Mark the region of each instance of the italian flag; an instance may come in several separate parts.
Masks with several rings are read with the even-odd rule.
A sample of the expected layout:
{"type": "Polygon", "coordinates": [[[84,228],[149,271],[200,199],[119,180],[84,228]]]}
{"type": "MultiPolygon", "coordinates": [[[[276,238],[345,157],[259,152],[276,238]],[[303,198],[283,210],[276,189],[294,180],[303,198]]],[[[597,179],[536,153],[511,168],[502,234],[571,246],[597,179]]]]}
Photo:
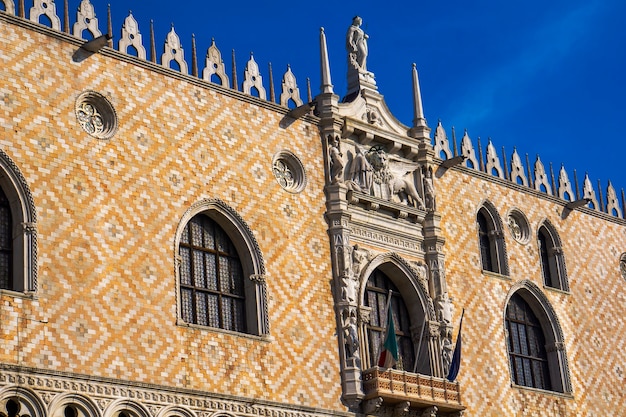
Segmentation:
{"type": "Polygon", "coordinates": [[[388,304],[387,313],[388,316],[387,321],[387,327],[385,333],[385,338],[379,358],[378,362],[378,366],[382,368],[392,368],[396,363],[398,359],[398,348],[394,323],[393,320],[391,306],[391,293],[387,303],[388,304]]]}

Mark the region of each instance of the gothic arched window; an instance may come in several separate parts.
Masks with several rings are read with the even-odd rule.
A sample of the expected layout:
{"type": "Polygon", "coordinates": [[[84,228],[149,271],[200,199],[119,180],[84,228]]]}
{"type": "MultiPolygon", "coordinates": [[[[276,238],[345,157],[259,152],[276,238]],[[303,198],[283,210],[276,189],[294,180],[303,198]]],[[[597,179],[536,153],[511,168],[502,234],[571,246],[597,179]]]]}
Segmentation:
{"type": "Polygon", "coordinates": [[[13,289],[13,276],[12,271],[13,267],[12,227],[13,223],[9,201],[4,191],[0,188],[0,289],[13,289]]]}
{"type": "Polygon", "coordinates": [[[559,289],[565,291],[569,291],[569,287],[566,274],[565,263],[562,250],[558,236],[549,223],[546,223],[539,228],[538,233],[538,241],[544,286],[559,289]]]}
{"type": "Polygon", "coordinates": [[[0,149],[0,289],[21,292],[28,292],[37,290],[37,253],[36,214],[33,199],[25,179],[15,164],[5,152],[0,149]]]}
{"type": "Polygon", "coordinates": [[[405,302],[395,285],[383,272],[377,269],[369,278],[366,285],[364,304],[371,309],[370,322],[366,328],[370,356],[369,361],[372,366],[377,364],[385,335],[388,311],[386,309],[389,293],[391,289],[391,309],[397,338],[399,359],[395,368],[412,372],[414,367],[414,348],[410,332],[411,323],[405,302]]]}
{"type": "Polygon", "coordinates": [[[265,270],[264,263],[258,244],[251,231],[241,217],[230,207],[219,199],[206,199],[195,204],[185,214],[178,228],[176,251],[179,257],[178,279],[180,307],[180,320],[185,323],[262,336],[269,334],[269,327],[266,298],[265,270]]]}
{"type": "Polygon", "coordinates": [[[514,385],[564,393],[571,393],[571,387],[562,329],[554,311],[546,297],[536,284],[528,280],[524,280],[517,283],[507,304],[505,316],[505,327],[507,339],[507,345],[512,381],[514,385]]]}
{"type": "Polygon", "coordinates": [[[493,208],[486,205],[478,211],[476,219],[479,241],[479,247],[481,259],[482,269],[488,271],[504,275],[508,275],[508,263],[506,257],[506,252],[502,225],[499,217],[493,208]]]}
{"type": "Polygon", "coordinates": [[[518,385],[548,390],[552,388],[551,387],[547,356],[545,346],[545,338],[539,321],[526,301],[518,294],[514,294],[511,298],[507,307],[506,318],[506,324],[508,332],[508,348],[513,380],[518,385]]]}
{"type": "Polygon", "coordinates": [[[185,227],[180,242],[180,254],[181,258],[180,279],[182,318],[185,322],[229,330],[240,332],[247,332],[246,319],[244,281],[242,266],[236,249],[224,230],[213,220],[204,214],[197,214],[185,227]]]}

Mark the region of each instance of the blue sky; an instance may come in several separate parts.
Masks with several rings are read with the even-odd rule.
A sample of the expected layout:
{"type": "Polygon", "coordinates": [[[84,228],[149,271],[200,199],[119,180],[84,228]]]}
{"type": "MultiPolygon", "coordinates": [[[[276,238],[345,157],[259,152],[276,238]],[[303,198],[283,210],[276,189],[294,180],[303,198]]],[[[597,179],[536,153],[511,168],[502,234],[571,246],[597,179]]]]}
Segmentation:
{"type": "MultiPolygon", "coordinates": [[[[213,37],[229,69],[231,49],[235,49],[240,82],[249,53],[253,52],[268,89],[268,62],[272,62],[275,86],[279,86],[282,74],[290,63],[304,97],[307,77],[311,79],[313,95],[319,93],[319,28],[323,26],[327,36],[333,82],[336,94],[345,95],[346,83],[345,33],[354,15],[360,15],[369,38],[368,69],[375,73],[377,84],[389,107],[400,121],[409,125],[412,119],[411,66],[414,61],[419,71],[423,103],[427,119],[433,131],[440,118],[450,137],[450,126],[455,126],[458,142],[465,128],[475,143],[478,136],[485,148],[489,137],[499,151],[504,145],[509,159],[515,146],[523,159],[528,152],[532,164],[537,153],[546,165],[552,161],[557,172],[563,163],[571,179],[576,168],[580,187],[587,171],[594,187],[600,179],[605,197],[607,181],[611,180],[618,193],[626,184],[623,162],[626,156],[626,141],[622,138],[626,113],[626,30],[626,0],[596,0],[506,1],[496,0],[416,2],[342,1],[334,3],[233,1],[227,2],[187,1],[92,0],[102,31],[106,26],[107,3],[111,4],[115,45],[119,39],[121,25],[131,9],[148,48],[150,20],[154,21],[158,57],[163,51],[163,44],[172,24],[181,39],[187,62],[191,61],[191,35],[195,34],[201,72],[206,51],[213,37]]],[[[80,0],[69,0],[71,24],[80,0]]],[[[63,1],[57,0],[57,8],[62,9],[63,1]]]]}

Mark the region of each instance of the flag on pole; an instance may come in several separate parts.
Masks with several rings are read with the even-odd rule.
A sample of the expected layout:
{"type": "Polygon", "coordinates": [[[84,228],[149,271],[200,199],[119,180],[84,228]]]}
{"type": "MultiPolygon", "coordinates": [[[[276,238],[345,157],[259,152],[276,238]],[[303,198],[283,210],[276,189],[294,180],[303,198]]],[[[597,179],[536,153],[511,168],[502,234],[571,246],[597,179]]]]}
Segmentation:
{"type": "Polygon", "coordinates": [[[390,368],[394,366],[398,359],[398,348],[394,323],[393,320],[391,306],[391,290],[389,293],[387,304],[387,324],[384,341],[378,362],[378,366],[384,368],[390,368]]]}
{"type": "Polygon", "coordinates": [[[452,359],[447,377],[450,382],[454,382],[459,372],[460,366],[461,357],[462,337],[462,325],[464,313],[464,309],[460,321],[459,330],[452,359]]]}

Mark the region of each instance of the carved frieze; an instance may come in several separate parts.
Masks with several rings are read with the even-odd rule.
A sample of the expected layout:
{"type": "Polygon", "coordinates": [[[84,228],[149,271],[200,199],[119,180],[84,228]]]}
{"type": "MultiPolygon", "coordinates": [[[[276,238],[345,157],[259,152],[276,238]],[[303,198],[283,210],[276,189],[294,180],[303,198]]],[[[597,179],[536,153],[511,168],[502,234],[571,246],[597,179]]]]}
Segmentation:
{"type": "MultiPolygon", "coordinates": [[[[28,368],[0,369],[0,391],[5,393],[5,396],[15,396],[16,392],[24,392],[24,399],[33,409],[48,408],[54,404],[54,398],[63,395],[81,396],[95,404],[102,412],[121,398],[127,399],[128,403],[143,408],[149,412],[150,417],[158,417],[160,412],[164,409],[184,407],[190,416],[210,416],[226,413],[252,417],[331,417],[332,411],[325,412],[322,410],[308,411],[299,406],[295,407],[284,404],[274,403],[254,404],[244,398],[238,399],[230,395],[225,399],[216,394],[204,393],[200,394],[195,391],[179,389],[175,391],[170,387],[163,387],[155,385],[135,384],[124,381],[125,386],[120,386],[121,381],[102,381],[87,380],[81,375],[55,374],[34,374],[28,368]],[[34,392],[43,400],[43,404],[35,404],[39,402],[31,395],[27,395],[25,388],[34,392]]],[[[42,410],[35,415],[52,415],[49,410],[42,410]]],[[[0,401],[5,400],[5,397],[0,397],[0,401]]]]}

